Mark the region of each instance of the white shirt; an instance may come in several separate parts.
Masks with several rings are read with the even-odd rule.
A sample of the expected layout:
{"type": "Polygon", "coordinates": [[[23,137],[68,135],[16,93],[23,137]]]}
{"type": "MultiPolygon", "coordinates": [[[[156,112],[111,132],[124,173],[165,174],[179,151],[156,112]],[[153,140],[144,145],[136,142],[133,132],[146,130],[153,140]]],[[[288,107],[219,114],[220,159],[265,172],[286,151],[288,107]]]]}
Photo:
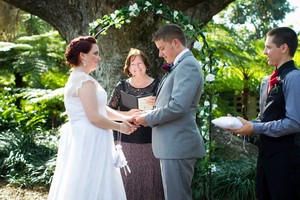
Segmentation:
{"type": "Polygon", "coordinates": [[[187,48],[185,49],[177,55],[175,59],[174,58],[173,66],[175,66],[178,62],[179,60],[183,55],[184,54],[190,50],[187,48]]]}

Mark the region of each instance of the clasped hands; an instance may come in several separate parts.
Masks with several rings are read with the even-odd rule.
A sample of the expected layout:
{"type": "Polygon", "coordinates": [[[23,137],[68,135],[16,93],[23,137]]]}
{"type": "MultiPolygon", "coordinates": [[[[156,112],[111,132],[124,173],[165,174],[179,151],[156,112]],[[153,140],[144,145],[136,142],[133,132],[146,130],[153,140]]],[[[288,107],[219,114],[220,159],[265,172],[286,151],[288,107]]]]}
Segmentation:
{"type": "MultiPolygon", "coordinates": [[[[147,113],[147,111],[143,111],[138,109],[132,109],[126,113],[131,117],[130,121],[134,123],[136,126],[140,126],[141,125],[145,127],[149,126],[148,125],[146,121],[145,122],[145,117],[147,113]]],[[[146,99],[146,103],[152,106],[155,106],[156,101],[156,97],[154,96],[150,96],[146,99]]]]}
{"type": "Polygon", "coordinates": [[[147,127],[148,125],[144,118],[146,114],[146,112],[138,109],[131,109],[131,110],[127,112],[127,115],[125,119],[124,119],[122,125],[121,123],[120,132],[121,132],[125,134],[129,135],[135,131],[140,125],[147,127]],[[126,124],[126,126],[124,125],[123,124],[126,124]]]}
{"type": "MultiPolygon", "coordinates": [[[[138,109],[132,109],[126,112],[126,116],[127,116],[125,121],[127,122],[126,124],[130,130],[130,131],[126,133],[124,133],[129,135],[133,132],[141,125],[145,127],[149,126],[145,120],[145,116],[147,113],[147,111],[143,111],[138,109]]],[[[156,97],[154,96],[150,96],[146,99],[146,103],[150,105],[155,105],[156,99],[156,97]]]]}
{"type": "Polygon", "coordinates": [[[129,118],[130,117],[129,121],[134,123],[136,126],[140,126],[141,125],[145,127],[149,126],[148,125],[146,121],[145,120],[145,116],[147,113],[147,111],[143,111],[138,109],[130,109],[132,110],[128,111],[128,114],[130,114],[129,118]]]}

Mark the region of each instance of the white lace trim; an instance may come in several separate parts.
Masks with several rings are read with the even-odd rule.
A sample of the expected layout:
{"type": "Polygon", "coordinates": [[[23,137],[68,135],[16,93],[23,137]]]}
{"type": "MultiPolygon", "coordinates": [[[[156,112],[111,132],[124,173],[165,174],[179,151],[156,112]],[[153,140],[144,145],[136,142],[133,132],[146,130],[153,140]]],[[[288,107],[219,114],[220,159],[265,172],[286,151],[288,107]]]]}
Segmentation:
{"type": "Polygon", "coordinates": [[[83,72],[74,70],[71,74],[65,87],[65,91],[67,96],[78,96],[79,89],[82,87],[83,83],[87,81],[91,81],[95,83],[96,87],[98,87],[98,83],[94,78],[87,74],[83,72]]]}

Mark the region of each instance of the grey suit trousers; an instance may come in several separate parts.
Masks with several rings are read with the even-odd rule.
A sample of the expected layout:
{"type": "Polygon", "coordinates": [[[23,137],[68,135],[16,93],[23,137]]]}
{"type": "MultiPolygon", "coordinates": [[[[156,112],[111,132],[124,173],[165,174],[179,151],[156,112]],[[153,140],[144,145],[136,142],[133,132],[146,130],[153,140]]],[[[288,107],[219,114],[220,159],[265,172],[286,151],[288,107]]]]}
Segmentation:
{"type": "Polygon", "coordinates": [[[192,200],[192,195],[191,184],[194,172],[194,166],[196,159],[160,159],[160,164],[162,176],[164,191],[165,200],[192,200]]]}

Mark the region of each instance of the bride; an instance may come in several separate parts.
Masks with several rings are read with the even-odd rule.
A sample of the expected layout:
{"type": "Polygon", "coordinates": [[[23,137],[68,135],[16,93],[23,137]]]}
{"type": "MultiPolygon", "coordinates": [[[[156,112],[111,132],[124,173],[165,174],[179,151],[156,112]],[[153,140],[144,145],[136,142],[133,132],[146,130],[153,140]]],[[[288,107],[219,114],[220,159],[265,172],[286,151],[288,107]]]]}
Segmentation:
{"type": "Polygon", "coordinates": [[[107,93],[96,80],[88,74],[97,69],[100,61],[99,50],[96,39],[90,36],[86,37],[81,36],[73,39],[67,47],[65,55],[66,57],[66,62],[70,67],[74,68],[65,86],[64,102],[69,121],[61,130],[55,173],[52,181],[48,198],[50,200],[124,200],[126,197],[122,180],[119,168],[114,167],[113,158],[115,149],[112,132],[114,130],[127,134],[129,134],[136,130],[136,126],[131,125],[128,121],[129,119],[112,109],[106,106],[107,97],[107,93]],[[121,121],[123,123],[118,123],[113,120],[121,121]]]}

